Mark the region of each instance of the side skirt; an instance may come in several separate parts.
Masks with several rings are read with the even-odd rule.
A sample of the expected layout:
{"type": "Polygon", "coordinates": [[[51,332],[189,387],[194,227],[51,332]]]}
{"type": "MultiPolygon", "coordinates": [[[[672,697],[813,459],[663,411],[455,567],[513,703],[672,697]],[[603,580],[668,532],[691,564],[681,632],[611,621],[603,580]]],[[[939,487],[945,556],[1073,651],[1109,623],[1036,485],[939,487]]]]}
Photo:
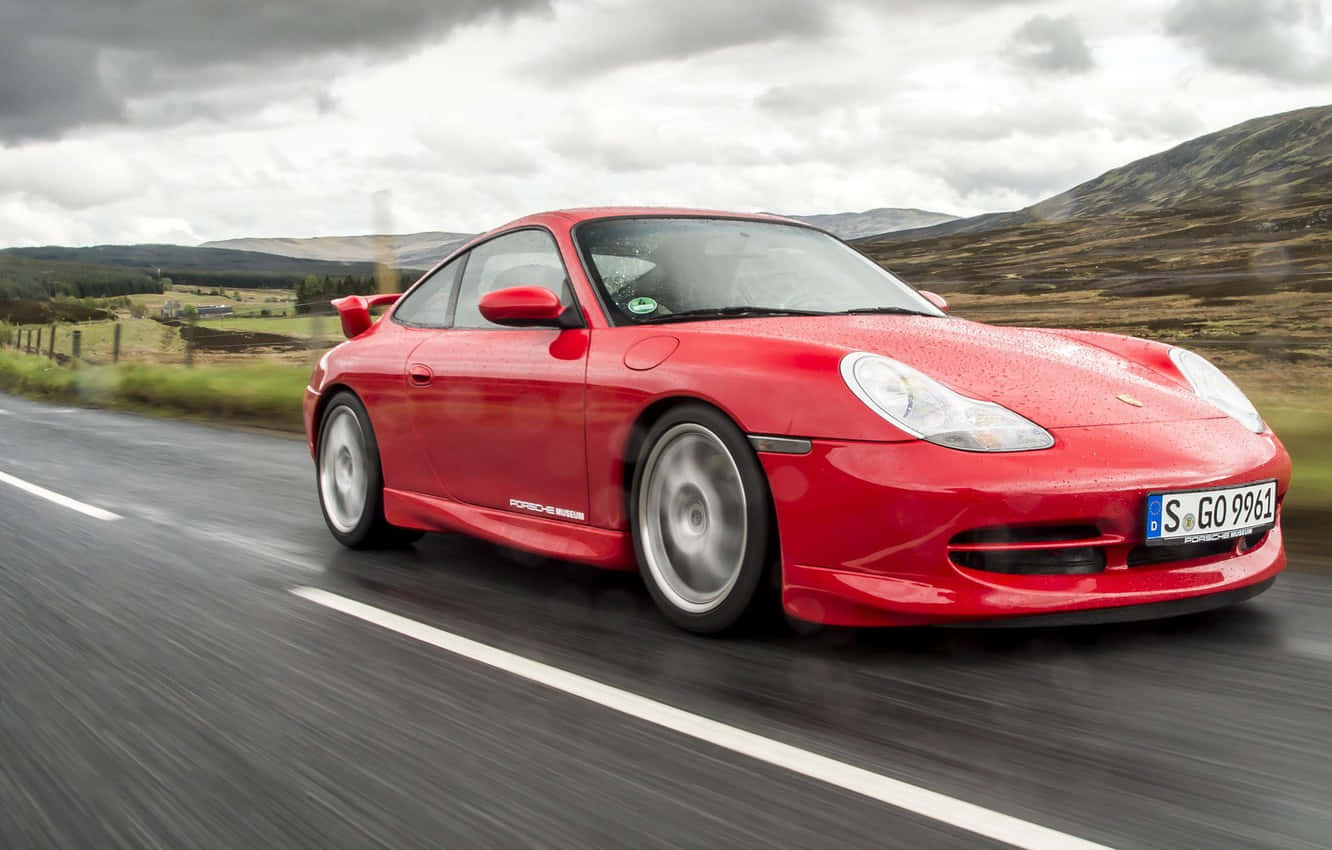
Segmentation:
{"type": "Polygon", "coordinates": [[[635,570],[636,562],[631,540],[627,532],[593,527],[473,505],[413,492],[384,488],[384,513],[389,523],[398,526],[429,531],[462,533],[503,545],[556,558],[584,563],[608,569],[635,570]]]}

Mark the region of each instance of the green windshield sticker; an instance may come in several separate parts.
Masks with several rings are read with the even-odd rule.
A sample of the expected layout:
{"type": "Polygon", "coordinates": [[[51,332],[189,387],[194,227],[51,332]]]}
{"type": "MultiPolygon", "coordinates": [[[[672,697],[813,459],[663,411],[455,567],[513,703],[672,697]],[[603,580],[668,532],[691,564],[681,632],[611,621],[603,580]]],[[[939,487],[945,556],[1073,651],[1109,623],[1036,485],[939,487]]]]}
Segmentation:
{"type": "Polygon", "coordinates": [[[640,315],[648,314],[657,310],[658,304],[653,298],[647,297],[636,297],[629,301],[626,306],[629,312],[640,315]]]}

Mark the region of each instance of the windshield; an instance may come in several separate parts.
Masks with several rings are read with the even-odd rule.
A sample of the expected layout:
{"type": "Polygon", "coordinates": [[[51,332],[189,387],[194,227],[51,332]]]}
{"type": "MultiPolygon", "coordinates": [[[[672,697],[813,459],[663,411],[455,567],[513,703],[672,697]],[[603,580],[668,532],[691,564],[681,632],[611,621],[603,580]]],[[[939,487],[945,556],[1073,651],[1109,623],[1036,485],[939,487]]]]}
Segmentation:
{"type": "Polygon", "coordinates": [[[767,314],[833,314],[853,312],[903,312],[933,316],[944,315],[916,291],[873,262],[826,233],[795,225],[747,220],[640,218],[587,221],[576,228],[576,239],[616,323],[639,323],[668,320],[672,316],[704,319],[767,314]]]}

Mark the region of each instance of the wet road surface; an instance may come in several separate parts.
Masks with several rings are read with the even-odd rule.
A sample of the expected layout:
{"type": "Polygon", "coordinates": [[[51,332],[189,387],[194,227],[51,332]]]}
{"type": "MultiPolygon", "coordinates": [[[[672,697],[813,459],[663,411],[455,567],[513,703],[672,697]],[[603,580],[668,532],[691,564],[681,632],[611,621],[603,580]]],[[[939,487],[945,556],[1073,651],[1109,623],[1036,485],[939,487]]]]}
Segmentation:
{"type": "Polygon", "coordinates": [[[1075,838],[1118,848],[1330,847],[1332,832],[1332,578],[1287,572],[1270,592],[1235,609],[1158,622],[1056,630],[823,631],[711,640],[681,634],[659,618],[636,577],[548,561],[459,537],[429,536],[409,551],[369,554],[341,551],[319,518],[310,460],[300,440],[0,398],[0,471],[30,488],[0,482],[0,847],[1003,847],[949,820],[914,813],[609,705],[590,700],[300,597],[292,589],[314,588],[658,705],[1050,831],[1051,847],[1075,838]],[[102,520],[33,492],[35,486],[120,517],[102,520]]]}

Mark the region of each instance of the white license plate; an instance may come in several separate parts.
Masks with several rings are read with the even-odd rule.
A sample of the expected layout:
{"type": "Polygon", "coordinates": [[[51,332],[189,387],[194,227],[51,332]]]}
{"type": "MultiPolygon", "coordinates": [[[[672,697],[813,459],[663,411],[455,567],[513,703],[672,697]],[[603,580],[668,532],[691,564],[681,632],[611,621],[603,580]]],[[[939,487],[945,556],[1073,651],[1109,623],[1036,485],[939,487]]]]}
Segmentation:
{"type": "Polygon", "coordinates": [[[1238,537],[1274,526],[1277,494],[1275,480],[1257,483],[1199,490],[1156,493],[1149,494],[1147,500],[1146,544],[1207,542],[1238,537]]]}

